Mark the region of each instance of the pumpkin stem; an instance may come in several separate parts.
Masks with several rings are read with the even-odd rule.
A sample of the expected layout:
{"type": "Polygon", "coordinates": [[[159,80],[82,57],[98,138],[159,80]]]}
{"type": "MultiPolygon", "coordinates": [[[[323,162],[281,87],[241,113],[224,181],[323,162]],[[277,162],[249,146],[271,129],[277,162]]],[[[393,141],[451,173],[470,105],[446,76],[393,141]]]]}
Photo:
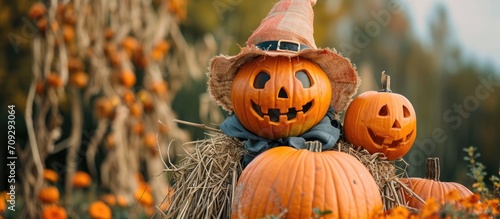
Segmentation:
{"type": "Polygon", "coordinates": [[[384,70],[381,74],[381,83],[382,89],[378,91],[381,92],[393,92],[390,89],[390,76],[384,73],[386,72],[384,70]]]}
{"type": "Polygon", "coordinates": [[[322,143],[318,141],[308,141],[304,144],[306,145],[306,149],[313,152],[321,152],[322,150],[322,143]]]}
{"type": "Polygon", "coordinates": [[[437,157],[428,157],[426,161],[426,172],[425,177],[426,179],[430,179],[435,181],[439,181],[440,177],[440,167],[439,158],[437,157]]]}

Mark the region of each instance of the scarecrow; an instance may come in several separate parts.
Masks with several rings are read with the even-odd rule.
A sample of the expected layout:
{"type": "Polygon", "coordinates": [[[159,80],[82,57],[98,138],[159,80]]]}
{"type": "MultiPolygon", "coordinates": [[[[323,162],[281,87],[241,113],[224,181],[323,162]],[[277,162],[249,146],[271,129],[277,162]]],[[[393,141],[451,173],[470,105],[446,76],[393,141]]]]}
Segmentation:
{"type": "Polygon", "coordinates": [[[377,180],[377,184],[381,191],[388,191],[387,200],[397,200],[396,196],[401,196],[399,188],[384,189],[386,185],[396,185],[390,181],[396,179],[394,165],[348,143],[342,139],[342,128],[339,116],[349,105],[360,84],[360,79],[353,64],[333,49],[316,47],[313,35],[313,24],[315,0],[280,0],[271,10],[247,41],[245,47],[235,56],[218,55],[210,61],[208,77],[208,91],[221,107],[231,115],[220,125],[221,132],[201,141],[196,141],[195,152],[178,165],[168,169],[173,175],[173,195],[169,197],[170,206],[164,214],[165,218],[229,218],[237,181],[244,167],[250,164],[260,154],[280,146],[288,146],[298,149],[304,149],[313,141],[323,152],[333,149],[355,155],[377,180]]]}
{"type": "Polygon", "coordinates": [[[282,0],[275,5],[267,16],[249,38],[246,44],[236,56],[218,56],[212,59],[209,68],[208,91],[223,108],[232,114],[219,126],[225,134],[244,140],[246,152],[243,162],[246,166],[256,155],[275,146],[288,145],[300,149],[304,148],[306,141],[316,140],[322,143],[324,151],[330,149],[337,143],[341,133],[341,129],[337,114],[344,110],[357,90],[360,80],[355,68],[348,59],[343,57],[334,50],[317,48],[313,36],[314,0],[282,0]]]}

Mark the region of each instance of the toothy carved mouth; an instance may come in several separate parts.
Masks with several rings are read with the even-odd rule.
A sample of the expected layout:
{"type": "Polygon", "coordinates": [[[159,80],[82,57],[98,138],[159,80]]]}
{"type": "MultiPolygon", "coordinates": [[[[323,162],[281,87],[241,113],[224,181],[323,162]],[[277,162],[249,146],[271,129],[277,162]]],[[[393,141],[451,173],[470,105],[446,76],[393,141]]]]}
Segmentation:
{"type": "Polygon", "coordinates": [[[388,143],[386,142],[385,144],[384,141],[387,140],[383,137],[375,135],[372,129],[368,128],[368,132],[372,140],[372,141],[381,146],[386,146],[390,148],[395,148],[402,144],[406,143],[407,141],[407,140],[411,139],[412,136],[414,131],[412,130],[408,135],[403,138],[396,140],[394,140],[388,143]]]}
{"type": "Polygon", "coordinates": [[[287,113],[281,114],[280,113],[279,109],[275,108],[269,108],[267,114],[263,113],[260,106],[255,103],[256,102],[251,101],[252,105],[252,107],[257,114],[261,117],[264,118],[264,116],[269,116],[271,122],[278,122],[281,115],[285,115],[287,116],[287,120],[290,120],[295,118],[298,112],[302,111],[303,113],[307,113],[310,108],[311,108],[313,101],[309,101],[309,102],[302,106],[302,110],[298,110],[295,108],[289,108],[287,113]]]}

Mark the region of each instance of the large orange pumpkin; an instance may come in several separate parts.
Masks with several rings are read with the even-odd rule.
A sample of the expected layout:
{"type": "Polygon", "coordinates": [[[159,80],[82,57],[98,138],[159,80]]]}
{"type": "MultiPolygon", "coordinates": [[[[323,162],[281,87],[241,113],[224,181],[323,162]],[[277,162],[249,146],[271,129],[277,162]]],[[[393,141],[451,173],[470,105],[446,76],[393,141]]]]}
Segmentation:
{"type": "Polygon", "coordinates": [[[259,136],[269,139],[277,139],[292,136],[299,136],[321,121],[324,117],[329,107],[332,95],[329,79],[319,65],[307,59],[302,58],[260,56],[242,65],[232,82],[231,93],[231,98],[236,116],[247,130],[259,136]]]}
{"type": "MultiPolygon", "coordinates": [[[[439,158],[436,157],[432,158],[427,158],[426,163],[426,171],[425,178],[419,178],[415,177],[411,178],[404,178],[400,180],[409,186],[415,194],[416,194],[423,200],[427,200],[432,197],[433,197],[436,202],[443,204],[445,203],[447,194],[456,190],[457,190],[460,198],[466,198],[473,194],[469,189],[462,185],[458,183],[454,182],[443,182],[439,181],[440,175],[440,169],[439,158]]],[[[406,197],[406,200],[408,200],[408,206],[413,207],[417,209],[421,209],[424,205],[422,202],[415,197],[406,197]]]]}
{"type": "Polygon", "coordinates": [[[238,181],[232,204],[232,218],[263,218],[270,215],[276,216],[285,213],[283,218],[314,218],[316,209],[322,211],[332,211],[324,218],[368,218],[374,209],[382,208],[382,203],[379,188],[372,176],[365,166],[351,155],[342,152],[334,151],[317,152],[303,149],[299,150],[286,146],[281,146],[265,151],[254,159],[243,171],[238,181]]]}
{"type": "Polygon", "coordinates": [[[386,156],[388,160],[395,160],[404,156],[411,148],[416,138],[416,114],[412,105],[407,98],[390,90],[389,81],[389,76],[382,73],[383,83],[383,89],[379,91],[368,91],[361,94],[356,97],[349,106],[346,112],[344,120],[344,129],[346,140],[354,145],[363,147],[371,153],[381,152],[386,156]]]}

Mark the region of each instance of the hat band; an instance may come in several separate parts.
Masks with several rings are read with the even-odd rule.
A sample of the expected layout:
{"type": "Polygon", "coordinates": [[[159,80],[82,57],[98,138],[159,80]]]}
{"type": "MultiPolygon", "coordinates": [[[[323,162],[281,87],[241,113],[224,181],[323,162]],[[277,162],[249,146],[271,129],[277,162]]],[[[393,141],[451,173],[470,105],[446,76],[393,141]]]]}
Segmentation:
{"type": "Polygon", "coordinates": [[[255,46],[263,50],[268,51],[287,51],[298,52],[305,49],[309,48],[309,46],[294,41],[280,40],[278,41],[266,41],[256,44],[255,46]]]}

